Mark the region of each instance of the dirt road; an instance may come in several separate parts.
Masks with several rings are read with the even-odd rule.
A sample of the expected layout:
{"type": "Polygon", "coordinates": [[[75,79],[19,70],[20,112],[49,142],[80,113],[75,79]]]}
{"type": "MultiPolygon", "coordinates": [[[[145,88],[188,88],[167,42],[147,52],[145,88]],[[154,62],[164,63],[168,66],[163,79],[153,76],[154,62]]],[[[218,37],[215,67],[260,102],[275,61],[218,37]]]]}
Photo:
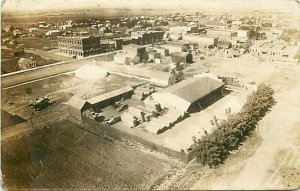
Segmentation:
{"type": "Polygon", "coordinates": [[[300,183],[300,145],[294,143],[295,138],[300,136],[300,129],[295,125],[300,122],[300,107],[299,103],[300,97],[300,82],[295,87],[289,91],[283,91],[276,96],[278,103],[273,108],[271,113],[262,120],[259,126],[259,133],[263,139],[261,147],[256,151],[255,155],[248,160],[244,169],[229,189],[233,188],[238,189],[288,189],[297,187],[300,183]],[[283,184],[282,179],[283,178],[279,172],[281,167],[287,167],[296,168],[298,171],[298,185],[291,183],[291,185],[287,187],[283,184]],[[279,161],[273,161],[280,150],[289,150],[289,155],[280,157],[283,159],[279,161]]]}
{"type": "MultiPolygon", "coordinates": [[[[244,158],[245,162],[242,166],[241,171],[235,177],[230,180],[225,176],[221,176],[223,181],[215,181],[210,185],[208,185],[209,188],[218,189],[291,189],[299,187],[300,181],[300,143],[299,145],[300,130],[299,126],[300,120],[299,115],[300,117],[300,77],[295,73],[299,72],[299,68],[295,68],[294,71],[287,72],[287,68],[279,68],[278,73],[269,78],[266,82],[271,82],[277,91],[276,96],[277,103],[272,109],[272,110],[260,123],[257,131],[262,140],[261,144],[252,157],[244,158]]],[[[201,179],[191,187],[195,189],[203,188],[203,182],[201,179]]],[[[211,179],[218,177],[217,175],[211,179]]]]}

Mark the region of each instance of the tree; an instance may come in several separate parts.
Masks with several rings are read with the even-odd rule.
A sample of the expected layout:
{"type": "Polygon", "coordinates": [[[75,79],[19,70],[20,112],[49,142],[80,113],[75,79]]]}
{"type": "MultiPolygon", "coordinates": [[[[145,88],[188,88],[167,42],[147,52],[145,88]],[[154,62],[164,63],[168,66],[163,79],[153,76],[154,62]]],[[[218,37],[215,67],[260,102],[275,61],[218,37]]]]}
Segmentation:
{"type": "MultiPolygon", "coordinates": [[[[243,142],[246,138],[255,128],[259,121],[263,117],[269,112],[271,108],[276,102],[274,98],[274,90],[268,85],[264,84],[260,84],[257,89],[257,91],[252,93],[247,99],[246,103],[242,108],[240,112],[229,115],[227,120],[219,121],[215,115],[211,121],[211,124],[216,124],[217,128],[213,130],[210,134],[206,134],[202,136],[202,139],[197,141],[196,147],[190,151],[189,155],[189,159],[196,157],[199,162],[204,165],[211,167],[221,164],[225,159],[228,156],[229,152],[238,148],[241,142],[243,142]]],[[[229,114],[231,111],[226,110],[229,114]]],[[[194,137],[192,141],[196,141],[194,137]]]]}

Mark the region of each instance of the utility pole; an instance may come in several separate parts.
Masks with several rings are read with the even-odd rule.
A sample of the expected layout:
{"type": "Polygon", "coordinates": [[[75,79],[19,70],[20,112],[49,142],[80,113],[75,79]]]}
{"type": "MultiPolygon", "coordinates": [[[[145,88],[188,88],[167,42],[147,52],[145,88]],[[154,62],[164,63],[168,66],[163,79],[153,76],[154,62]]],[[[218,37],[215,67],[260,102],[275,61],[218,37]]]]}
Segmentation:
{"type": "Polygon", "coordinates": [[[29,115],[31,128],[33,128],[33,124],[32,113],[33,115],[31,108],[29,108],[29,115]]]}

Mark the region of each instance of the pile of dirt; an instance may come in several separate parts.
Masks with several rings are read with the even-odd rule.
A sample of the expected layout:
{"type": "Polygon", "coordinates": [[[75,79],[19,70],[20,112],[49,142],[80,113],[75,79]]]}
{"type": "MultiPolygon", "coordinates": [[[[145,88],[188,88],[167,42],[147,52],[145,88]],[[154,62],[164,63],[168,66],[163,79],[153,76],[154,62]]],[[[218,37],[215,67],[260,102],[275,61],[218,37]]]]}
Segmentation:
{"type": "Polygon", "coordinates": [[[14,114],[9,113],[6,111],[1,109],[1,128],[3,129],[19,123],[25,122],[26,120],[21,117],[17,115],[12,115],[14,114]]]}

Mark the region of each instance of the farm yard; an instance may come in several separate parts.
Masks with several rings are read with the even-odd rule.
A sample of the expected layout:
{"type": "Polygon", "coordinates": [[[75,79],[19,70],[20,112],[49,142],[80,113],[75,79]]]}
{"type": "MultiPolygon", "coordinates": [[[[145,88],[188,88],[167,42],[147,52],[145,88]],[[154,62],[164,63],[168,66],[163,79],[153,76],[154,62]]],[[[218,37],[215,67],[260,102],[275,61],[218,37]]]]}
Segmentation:
{"type": "MultiPolygon", "coordinates": [[[[188,67],[186,73],[190,75],[209,70],[212,74],[237,76],[241,84],[252,81],[270,83],[275,90],[275,96],[277,103],[272,110],[259,124],[257,131],[236,151],[225,160],[223,164],[215,169],[209,169],[194,162],[186,165],[165,156],[134,145],[123,139],[115,139],[107,136],[100,131],[95,134],[86,131],[90,126],[76,122],[68,117],[67,106],[63,104],[74,95],[85,99],[128,85],[134,85],[141,84],[140,80],[113,75],[99,80],[88,80],[75,77],[73,73],[63,75],[35,82],[18,87],[2,90],[3,98],[1,102],[3,110],[28,120],[30,116],[26,106],[36,98],[46,95],[56,100],[55,104],[33,116],[33,130],[29,121],[21,123],[22,127],[16,126],[17,133],[13,131],[14,126],[9,127],[12,133],[2,132],[2,155],[4,159],[2,165],[7,187],[14,188],[53,188],[59,185],[63,188],[83,188],[89,185],[91,189],[137,189],[141,188],[168,189],[182,188],[186,189],[235,188],[245,189],[244,185],[251,186],[253,189],[263,187],[267,189],[276,187],[287,188],[293,188],[298,181],[298,176],[291,175],[299,172],[298,149],[299,145],[295,139],[298,134],[297,117],[299,113],[299,107],[294,100],[299,100],[299,67],[275,63],[260,63],[260,71],[253,75],[254,68],[259,66],[253,61],[247,62],[248,57],[240,57],[232,62],[228,59],[222,62],[197,62],[188,67]],[[285,118],[292,119],[287,124],[280,125],[285,118]],[[253,173],[258,175],[250,181],[248,177],[253,173]],[[13,171],[9,171],[9,165],[14,166],[13,171]],[[262,185],[260,181],[266,179],[267,183],[262,185]],[[270,162],[261,164],[261,160],[267,160],[270,162]],[[23,166],[29,166],[25,172],[23,166]],[[292,150],[286,146],[293,145],[292,150]],[[104,172],[111,177],[103,176],[104,172]],[[60,168],[63,173],[59,176],[60,168]],[[270,73],[264,74],[267,69],[270,73]],[[279,140],[274,144],[274,139],[279,140]],[[230,70],[237,67],[235,71],[230,70]],[[274,118],[278,120],[271,122],[274,118]],[[44,145],[43,141],[48,144],[44,145]],[[51,161],[50,165],[47,161],[51,161]],[[142,161],[146,161],[145,165],[142,161]]],[[[171,131],[185,133],[185,141],[179,143],[180,136],[172,139],[162,139],[178,149],[183,145],[187,146],[193,141],[190,133],[200,132],[202,128],[196,125],[188,127],[186,132],[181,129],[188,123],[198,124],[200,120],[203,127],[207,126],[210,122],[202,119],[211,111],[218,117],[223,118],[223,110],[228,107],[238,110],[242,104],[246,95],[234,92],[199,113],[193,114],[188,118],[160,136],[164,138],[168,136],[174,136],[171,131]]],[[[197,134],[198,139],[202,134],[197,134]]]]}

